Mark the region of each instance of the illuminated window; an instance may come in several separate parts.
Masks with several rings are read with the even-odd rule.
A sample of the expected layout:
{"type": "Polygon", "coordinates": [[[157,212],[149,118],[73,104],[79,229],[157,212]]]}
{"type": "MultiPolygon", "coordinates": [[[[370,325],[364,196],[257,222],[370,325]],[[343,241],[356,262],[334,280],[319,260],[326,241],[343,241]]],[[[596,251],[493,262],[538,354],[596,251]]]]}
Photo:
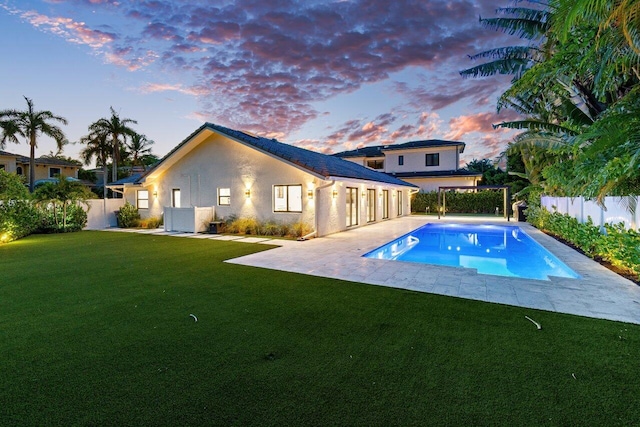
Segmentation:
{"type": "Polygon", "coordinates": [[[218,205],[223,206],[229,206],[230,204],[230,188],[219,188],[218,191],[218,205]]]}
{"type": "Polygon", "coordinates": [[[148,190],[138,190],[137,193],[137,205],[136,205],[138,209],[148,209],[149,207],[149,194],[148,190]]]}
{"type": "Polygon", "coordinates": [[[398,191],[397,193],[398,199],[397,212],[398,216],[404,215],[403,214],[403,195],[402,191],[398,191]]]}
{"type": "Polygon", "coordinates": [[[172,189],[172,207],[176,207],[177,208],[181,207],[181,203],[180,198],[181,200],[180,193],[180,189],[172,189]]]}
{"type": "Polygon", "coordinates": [[[302,185],[275,185],[273,189],[274,201],[274,212],[302,212],[302,185]]]}

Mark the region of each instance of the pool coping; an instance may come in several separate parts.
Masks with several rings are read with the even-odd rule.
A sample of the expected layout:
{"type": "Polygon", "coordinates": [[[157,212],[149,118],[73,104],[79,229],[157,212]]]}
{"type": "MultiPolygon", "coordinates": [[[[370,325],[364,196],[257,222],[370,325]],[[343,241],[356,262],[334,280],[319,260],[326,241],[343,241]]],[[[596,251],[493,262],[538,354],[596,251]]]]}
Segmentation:
{"type": "MultiPolygon", "coordinates": [[[[542,232],[527,223],[488,218],[452,217],[440,218],[418,215],[394,219],[303,242],[297,242],[261,252],[225,261],[231,263],[298,273],[362,283],[410,290],[570,314],[640,324],[640,286],[620,276],[594,261],[542,232]],[[531,237],[580,275],[579,279],[552,277],[548,281],[478,274],[474,269],[365,258],[364,254],[429,222],[434,223],[469,223],[506,224],[519,226],[531,237]]],[[[279,241],[272,241],[268,242],[277,245],[279,241]]]]}

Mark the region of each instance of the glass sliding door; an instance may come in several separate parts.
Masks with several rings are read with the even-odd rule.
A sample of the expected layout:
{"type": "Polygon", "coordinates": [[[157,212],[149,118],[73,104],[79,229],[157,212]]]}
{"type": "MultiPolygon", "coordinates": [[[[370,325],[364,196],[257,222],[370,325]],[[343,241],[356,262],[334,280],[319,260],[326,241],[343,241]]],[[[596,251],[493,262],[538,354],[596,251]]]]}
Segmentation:
{"type": "Polygon", "coordinates": [[[389,217],[389,190],[383,190],[382,195],[382,219],[388,219],[389,217]]]}
{"type": "Polygon", "coordinates": [[[375,207],[376,201],[376,190],[374,189],[367,189],[367,222],[374,222],[376,219],[376,211],[375,207]]]}
{"type": "Polygon", "coordinates": [[[357,225],[358,223],[358,188],[347,187],[346,192],[346,223],[347,227],[357,225]]]}
{"type": "Polygon", "coordinates": [[[398,191],[397,193],[398,203],[397,210],[397,214],[398,216],[402,216],[403,214],[403,195],[402,191],[398,191]]]}

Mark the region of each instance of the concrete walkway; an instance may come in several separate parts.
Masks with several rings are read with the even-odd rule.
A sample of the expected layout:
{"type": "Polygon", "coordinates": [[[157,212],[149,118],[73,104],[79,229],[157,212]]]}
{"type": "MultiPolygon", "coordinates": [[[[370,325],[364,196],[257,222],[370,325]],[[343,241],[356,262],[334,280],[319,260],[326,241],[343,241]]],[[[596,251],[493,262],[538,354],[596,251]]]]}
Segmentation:
{"type": "Polygon", "coordinates": [[[413,216],[388,221],[302,242],[265,238],[168,232],[161,230],[108,229],[112,231],[122,231],[169,236],[279,245],[277,248],[226,261],[231,263],[339,279],[350,281],[510,305],[640,324],[640,286],[616,274],[585,256],[560,243],[526,223],[512,221],[510,224],[518,226],[580,275],[581,279],[552,278],[546,281],[478,274],[472,269],[363,258],[364,254],[429,222],[458,222],[507,223],[499,218],[495,220],[484,218],[477,220],[467,217],[447,217],[439,220],[435,217],[413,216]]]}

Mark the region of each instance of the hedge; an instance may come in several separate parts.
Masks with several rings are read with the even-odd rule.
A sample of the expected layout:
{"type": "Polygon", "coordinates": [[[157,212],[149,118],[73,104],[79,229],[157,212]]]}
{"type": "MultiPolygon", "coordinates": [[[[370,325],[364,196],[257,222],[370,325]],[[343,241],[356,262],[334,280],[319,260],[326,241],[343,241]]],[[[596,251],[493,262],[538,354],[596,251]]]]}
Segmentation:
{"type": "Polygon", "coordinates": [[[586,223],[581,223],[576,219],[566,214],[552,213],[541,207],[529,207],[526,212],[528,221],[537,228],[568,242],[575,246],[591,258],[600,258],[610,263],[614,266],[640,276],[640,234],[634,230],[625,228],[624,223],[620,223],[615,225],[605,224],[603,234],[598,226],[594,225],[590,216],[586,223]]]}
{"type": "MultiPolygon", "coordinates": [[[[503,190],[485,190],[476,192],[446,192],[446,213],[496,214],[496,207],[501,215],[504,213],[503,190]]],[[[412,212],[421,213],[427,212],[437,213],[438,203],[438,192],[434,191],[432,192],[421,192],[416,194],[413,199],[411,206],[412,212]]]]}

